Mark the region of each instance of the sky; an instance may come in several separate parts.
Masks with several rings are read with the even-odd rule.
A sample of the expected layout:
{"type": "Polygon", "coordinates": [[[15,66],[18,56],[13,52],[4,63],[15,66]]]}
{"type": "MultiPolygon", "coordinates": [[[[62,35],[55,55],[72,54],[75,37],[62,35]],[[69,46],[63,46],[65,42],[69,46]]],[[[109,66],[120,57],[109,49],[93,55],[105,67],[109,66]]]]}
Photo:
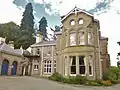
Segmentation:
{"type": "Polygon", "coordinates": [[[111,64],[115,66],[117,62],[117,54],[120,50],[120,46],[116,43],[119,41],[120,41],[120,34],[119,36],[120,30],[119,24],[120,22],[120,0],[0,0],[0,23],[6,23],[12,21],[13,21],[19,25],[20,25],[21,19],[22,19],[22,15],[24,11],[25,5],[30,2],[32,3],[34,11],[35,23],[36,27],[38,25],[38,21],[40,20],[42,16],[45,16],[47,18],[48,22],[48,29],[49,33],[53,33],[51,32],[50,31],[50,27],[54,27],[56,25],[60,25],[60,16],[67,14],[68,12],[76,6],[89,12],[93,14],[94,14],[95,18],[99,20],[100,22],[100,28],[102,35],[103,36],[108,37],[109,41],[108,42],[108,53],[110,54],[111,64]]]}

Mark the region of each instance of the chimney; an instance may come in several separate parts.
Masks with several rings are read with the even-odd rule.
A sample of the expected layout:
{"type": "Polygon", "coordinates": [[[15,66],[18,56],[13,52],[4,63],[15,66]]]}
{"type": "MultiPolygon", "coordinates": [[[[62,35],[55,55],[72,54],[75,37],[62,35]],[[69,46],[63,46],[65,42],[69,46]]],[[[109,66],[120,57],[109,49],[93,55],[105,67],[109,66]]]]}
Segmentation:
{"type": "Polygon", "coordinates": [[[13,41],[9,41],[8,46],[14,49],[14,42],[13,41]]]}
{"type": "Polygon", "coordinates": [[[43,39],[42,33],[41,32],[37,32],[36,37],[36,43],[38,43],[42,41],[43,39]]]}

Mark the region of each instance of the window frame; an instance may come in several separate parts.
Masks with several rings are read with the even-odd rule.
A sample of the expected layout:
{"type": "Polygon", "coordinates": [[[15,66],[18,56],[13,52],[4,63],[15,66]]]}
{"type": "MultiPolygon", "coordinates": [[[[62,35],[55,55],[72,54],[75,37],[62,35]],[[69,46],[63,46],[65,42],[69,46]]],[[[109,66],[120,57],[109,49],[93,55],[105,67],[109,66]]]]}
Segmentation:
{"type": "Polygon", "coordinates": [[[79,18],[78,23],[79,25],[83,25],[84,23],[84,22],[83,18],[79,18]]]}
{"type": "Polygon", "coordinates": [[[78,56],[79,58],[79,73],[81,76],[85,76],[86,75],[86,63],[85,56],[78,56]],[[80,73],[80,67],[83,67],[84,66],[85,70],[84,68],[85,72],[84,70],[85,73],[83,74],[80,73]],[[81,64],[80,66],[80,57],[83,57],[83,60],[84,64],[83,65],[81,64]]]}
{"type": "Polygon", "coordinates": [[[75,20],[73,19],[71,20],[70,21],[70,25],[73,26],[75,25],[75,20]]]}
{"type": "Polygon", "coordinates": [[[83,31],[79,31],[78,37],[79,39],[78,38],[79,42],[79,45],[85,45],[85,32],[83,31]],[[82,37],[80,36],[83,35],[82,37]],[[82,40],[82,44],[81,42],[82,40]],[[81,35],[81,33],[82,33],[82,34],[81,35]]]}
{"type": "Polygon", "coordinates": [[[70,39],[70,46],[75,46],[76,44],[76,33],[75,32],[71,32],[69,37],[70,39]],[[72,36],[71,37],[71,35],[72,35],[72,36]]]}
{"type": "Polygon", "coordinates": [[[44,63],[44,68],[43,72],[46,74],[51,74],[52,72],[52,64],[51,60],[45,60],[44,63]]]}
{"type": "MultiPolygon", "coordinates": [[[[89,55],[89,60],[88,61],[89,61],[89,68],[91,66],[91,72],[92,74],[90,74],[90,71],[89,71],[89,76],[93,76],[93,56],[92,55],[89,55]]],[[[90,70],[90,69],[89,70],[90,70]]]]}
{"type": "Polygon", "coordinates": [[[38,70],[39,69],[39,65],[38,64],[34,64],[34,70],[38,70]]]}
{"type": "Polygon", "coordinates": [[[71,56],[70,57],[70,76],[76,76],[77,72],[76,74],[76,67],[77,69],[76,62],[76,56],[71,56]],[[72,72],[71,68],[74,67],[75,67],[75,73],[72,73],[71,70],[72,72]],[[73,60],[75,60],[75,63],[73,66],[73,60]],[[75,59],[73,58],[75,57],[75,59]]]}

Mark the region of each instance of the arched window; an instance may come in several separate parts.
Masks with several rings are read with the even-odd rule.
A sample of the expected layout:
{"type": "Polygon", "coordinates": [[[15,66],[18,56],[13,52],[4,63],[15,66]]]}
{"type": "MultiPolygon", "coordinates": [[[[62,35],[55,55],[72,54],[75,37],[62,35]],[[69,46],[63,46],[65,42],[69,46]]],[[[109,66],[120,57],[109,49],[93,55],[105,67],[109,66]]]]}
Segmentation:
{"type": "Polygon", "coordinates": [[[70,25],[75,25],[75,21],[73,19],[71,20],[70,21],[70,25]]]}
{"type": "Polygon", "coordinates": [[[74,32],[70,34],[70,46],[72,46],[76,45],[76,36],[75,32],[74,32]]]}
{"type": "Polygon", "coordinates": [[[79,24],[83,24],[84,22],[82,18],[81,17],[78,21],[79,24]]]}

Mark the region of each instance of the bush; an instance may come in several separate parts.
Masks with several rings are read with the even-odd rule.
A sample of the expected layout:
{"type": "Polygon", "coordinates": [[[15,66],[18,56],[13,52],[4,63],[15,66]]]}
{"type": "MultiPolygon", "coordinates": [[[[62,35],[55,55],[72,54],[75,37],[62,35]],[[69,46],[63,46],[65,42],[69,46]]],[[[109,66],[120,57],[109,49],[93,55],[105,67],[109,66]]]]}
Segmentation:
{"type": "Polygon", "coordinates": [[[106,86],[111,86],[112,84],[110,80],[105,80],[107,81],[102,81],[103,85],[106,86]]]}
{"type": "Polygon", "coordinates": [[[54,73],[51,77],[50,75],[49,79],[52,80],[60,82],[63,81],[64,77],[60,74],[56,72],[57,73],[54,73]]]}
{"type": "Polygon", "coordinates": [[[78,84],[85,84],[87,81],[86,77],[78,75],[77,75],[75,79],[75,83],[78,84]]]}
{"type": "Polygon", "coordinates": [[[86,85],[95,86],[101,86],[101,84],[96,81],[88,81],[88,84],[86,85]]]}

